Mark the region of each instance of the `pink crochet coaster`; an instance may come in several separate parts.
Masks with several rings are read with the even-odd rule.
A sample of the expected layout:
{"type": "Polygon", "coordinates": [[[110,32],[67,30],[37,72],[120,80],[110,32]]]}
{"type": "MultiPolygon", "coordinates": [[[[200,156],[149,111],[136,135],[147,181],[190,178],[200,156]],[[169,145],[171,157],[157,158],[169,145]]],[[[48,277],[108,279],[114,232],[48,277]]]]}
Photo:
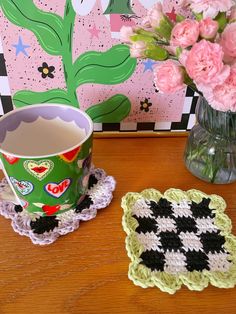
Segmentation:
{"type": "MultiPolygon", "coordinates": [[[[8,201],[0,201],[0,215],[8,219],[12,220],[11,224],[15,232],[25,236],[29,237],[34,244],[45,245],[53,243],[59,236],[64,235],[79,228],[80,221],[86,221],[95,218],[98,210],[107,207],[110,203],[113,197],[112,193],[115,188],[115,179],[111,176],[107,176],[104,170],[98,168],[92,170],[89,181],[89,189],[83,201],[75,208],[57,216],[48,216],[44,217],[34,214],[30,214],[20,206],[8,201]]],[[[8,195],[12,192],[5,178],[0,183],[0,195],[8,195]]]]}

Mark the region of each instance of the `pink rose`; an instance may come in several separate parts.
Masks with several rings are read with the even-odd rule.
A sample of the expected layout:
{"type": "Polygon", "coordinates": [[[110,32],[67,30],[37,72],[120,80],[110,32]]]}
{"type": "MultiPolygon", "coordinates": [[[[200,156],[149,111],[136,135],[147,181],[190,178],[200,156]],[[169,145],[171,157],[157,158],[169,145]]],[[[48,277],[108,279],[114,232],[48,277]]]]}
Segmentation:
{"type": "Polygon", "coordinates": [[[153,27],[152,26],[150,23],[149,17],[147,16],[145,17],[144,18],[141,23],[141,26],[145,28],[145,29],[149,29],[153,27]]]}
{"type": "Polygon", "coordinates": [[[138,42],[133,42],[133,43],[130,49],[130,53],[131,57],[136,58],[145,58],[145,52],[147,48],[145,42],[141,41],[136,41],[138,42]]]}
{"type": "Polygon", "coordinates": [[[217,85],[214,89],[210,88],[206,88],[202,87],[202,89],[198,87],[203,93],[205,98],[212,107],[217,110],[226,112],[229,111],[236,112],[236,88],[232,88],[231,84],[224,83],[220,85],[217,85]]]}
{"type": "Polygon", "coordinates": [[[187,50],[183,50],[180,55],[179,58],[179,62],[185,67],[186,66],[186,62],[189,54],[189,51],[187,50]]]}
{"type": "Polygon", "coordinates": [[[236,57],[236,22],[230,24],[228,24],[224,30],[222,34],[221,40],[220,43],[226,56],[229,57],[236,57]]]}
{"type": "Polygon", "coordinates": [[[167,61],[160,63],[154,70],[154,81],[156,86],[161,92],[168,93],[173,93],[184,88],[184,78],[183,69],[177,64],[173,61],[171,60],[167,60],[167,61]]]}
{"type": "Polygon", "coordinates": [[[178,5],[180,8],[184,8],[188,6],[191,2],[191,0],[180,0],[178,1],[178,5]]]}
{"type": "Polygon", "coordinates": [[[227,79],[226,82],[232,86],[232,87],[236,88],[236,63],[232,65],[230,69],[230,74],[227,79]]]}
{"type": "Polygon", "coordinates": [[[212,99],[210,99],[210,103],[213,108],[217,110],[224,111],[229,111],[236,112],[236,88],[232,89],[231,85],[225,83],[221,85],[218,85],[214,88],[213,93],[212,99]]]}
{"type": "Polygon", "coordinates": [[[192,46],[197,40],[199,36],[199,25],[197,21],[187,19],[177,24],[176,24],[172,30],[171,35],[171,45],[180,47],[185,48],[189,46],[192,46]]]}
{"type": "Polygon", "coordinates": [[[236,112],[236,65],[233,65],[230,70],[230,74],[226,80],[223,84],[217,85],[213,88],[208,87],[210,86],[198,86],[199,90],[201,90],[209,103],[214,109],[222,111],[229,111],[236,112]]]}
{"type": "MultiPolygon", "coordinates": [[[[154,28],[155,28],[159,27],[160,23],[164,18],[164,16],[163,11],[161,3],[156,3],[148,12],[147,17],[151,26],[154,28]]],[[[146,22],[147,24],[147,19],[146,22]]]]}
{"type": "Polygon", "coordinates": [[[203,18],[212,17],[210,18],[215,18],[218,14],[220,12],[228,12],[234,4],[235,3],[231,0],[189,0],[190,6],[194,13],[203,13],[203,18]]]}
{"type": "Polygon", "coordinates": [[[130,43],[131,41],[130,37],[134,35],[135,35],[135,34],[132,27],[130,26],[122,26],[122,28],[120,30],[120,37],[121,41],[123,41],[125,43],[130,43]]]}
{"type": "Polygon", "coordinates": [[[217,33],[219,26],[217,22],[213,20],[209,17],[208,18],[201,20],[199,24],[200,36],[203,38],[207,39],[211,39],[215,37],[217,33]]]}
{"type": "Polygon", "coordinates": [[[236,21],[236,5],[232,7],[231,10],[230,14],[229,21],[236,21]]]}
{"type": "Polygon", "coordinates": [[[204,39],[199,42],[195,44],[189,52],[185,64],[188,75],[194,80],[196,84],[207,84],[213,86],[213,85],[222,84],[226,79],[229,76],[230,68],[228,65],[224,65],[223,60],[222,62],[223,57],[223,53],[222,48],[219,44],[210,42],[204,39]]]}

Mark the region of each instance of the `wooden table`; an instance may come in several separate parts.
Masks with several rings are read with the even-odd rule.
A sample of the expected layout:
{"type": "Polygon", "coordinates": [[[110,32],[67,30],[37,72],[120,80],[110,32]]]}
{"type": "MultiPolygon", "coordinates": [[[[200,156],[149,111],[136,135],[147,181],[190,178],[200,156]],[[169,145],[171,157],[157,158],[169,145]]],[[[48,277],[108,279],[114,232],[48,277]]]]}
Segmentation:
{"type": "Polygon", "coordinates": [[[213,185],[205,183],[195,178],[186,170],[182,160],[186,138],[156,138],[116,139],[95,139],[94,144],[94,162],[96,166],[104,169],[117,180],[117,186],[112,204],[108,208],[101,210],[95,219],[81,224],[80,229],[61,238],[51,245],[42,247],[33,245],[27,237],[21,237],[12,230],[10,222],[0,216],[0,314],[27,313],[53,314],[122,313],[177,314],[190,313],[206,314],[211,313],[236,313],[236,289],[220,289],[210,286],[202,292],[191,292],[187,288],[183,288],[174,295],[170,295],[155,288],[143,289],[134,285],[127,276],[129,262],[124,245],[125,237],[121,224],[122,210],[120,206],[121,197],[128,191],[140,191],[146,188],[153,187],[162,191],[174,187],[186,190],[194,187],[210,194],[215,193],[223,196],[228,204],[227,212],[234,224],[234,231],[236,224],[236,184],[226,185],[213,185]]]}

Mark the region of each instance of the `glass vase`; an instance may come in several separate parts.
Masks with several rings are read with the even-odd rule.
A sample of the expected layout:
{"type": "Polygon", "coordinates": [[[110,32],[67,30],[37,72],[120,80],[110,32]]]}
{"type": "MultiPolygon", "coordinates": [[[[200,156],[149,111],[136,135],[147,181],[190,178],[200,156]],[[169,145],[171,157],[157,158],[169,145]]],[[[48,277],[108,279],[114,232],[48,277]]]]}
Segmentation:
{"type": "Polygon", "coordinates": [[[184,157],[186,166],[191,173],[197,177],[205,181],[218,184],[226,184],[236,181],[236,113],[218,111],[212,108],[208,103],[205,98],[200,96],[198,100],[196,111],[197,124],[191,130],[187,143],[184,157]]]}

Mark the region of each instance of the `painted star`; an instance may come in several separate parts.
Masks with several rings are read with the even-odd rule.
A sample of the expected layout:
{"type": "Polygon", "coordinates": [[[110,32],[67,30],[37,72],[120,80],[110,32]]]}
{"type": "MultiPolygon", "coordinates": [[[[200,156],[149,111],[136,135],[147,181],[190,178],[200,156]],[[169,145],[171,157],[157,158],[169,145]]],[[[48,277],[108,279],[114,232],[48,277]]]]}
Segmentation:
{"type": "Polygon", "coordinates": [[[153,66],[157,63],[152,61],[153,60],[148,59],[147,60],[142,62],[144,66],[144,70],[143,72],[149,71],[147,70],[153,71],[153,66]]]}
{"type": "Polygon", "coordinates": [[[171,12],[165,14],[171,19],[169,20],[171,20],[175,22],[176,22],[176,16],[178,15],[176,15],[174,7],[173,7],[171,12]]]}
{"type": "Polygon", "coordinates": [[[99,33],[101,32],[98,28],[97,30],[95,23],[93,27],[93,28],[88,29],[88,31],[89,31],[91,35],[91,39],[93,39],[93,37],[99,38],[99,33]]]}
{"type": "Polygon", "coordinates": [[[28,45],[24,45],[22,41],[21,36],[19,36],[18,43],[13,45],[12,46],[16,48],[16,55],[17,57],[20,52],[21,52],[26,56],[28,57],[27,51],[24,49],[29,48],[31,47],[28,45]]]}

